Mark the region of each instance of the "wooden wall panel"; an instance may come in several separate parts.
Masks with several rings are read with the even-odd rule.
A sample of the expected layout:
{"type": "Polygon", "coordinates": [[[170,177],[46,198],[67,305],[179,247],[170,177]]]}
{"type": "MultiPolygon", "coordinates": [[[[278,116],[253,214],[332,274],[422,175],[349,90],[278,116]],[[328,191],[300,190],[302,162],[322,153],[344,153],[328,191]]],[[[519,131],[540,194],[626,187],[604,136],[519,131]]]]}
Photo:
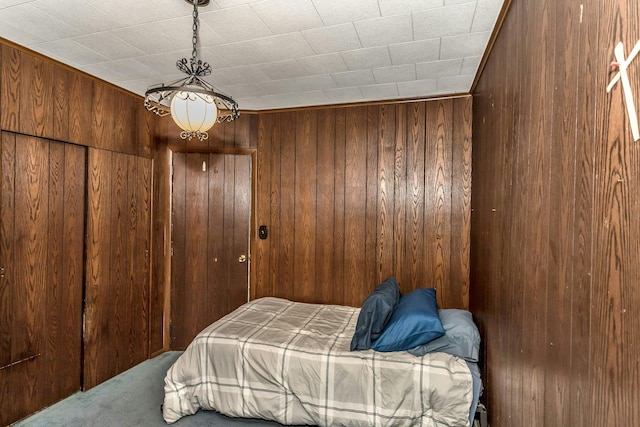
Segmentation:
{"type": "Polygon", "coordinates": [[[80,147],[66,149],[64,144],[34,137],[2,132],[2,231],[2,245],[0,249],[0,263],[5,269],[0,278],[0,295],[4,307],[9,309],[0,316],[4,332],[1,349],[0,384],[0,425],[6,425],[55,402],[79,390],[82,319],[82,263],[83,255],[85,192],[84,170],[85,164],[84,149],[80,147]]]}
{"type": "Polygon", "coordinates": [[[147,157],[153,157],[152,146],[156,144],[150,137],[152,132],[149,126],[151,114],[144,109],[142,98],[97,79],[72,70],[48,58],[0,39],[0,82],[0,128],[9,131],[125,153],[147,157]]]}
{"type": "Polygon", "coordinates": [[[258,200],[257,224],[269,225],[269,239],[256,241],[258,257],[254,263],[260,277],[253,284],[252,297],[271,295],[310,302],[336,303],[357,306],[376,285],[387,277],[396,276],[403,292],[426,286],[437,286],[442,306],[465,308],[468,300],[470,189],[470,131],[471,107],[469,97],[425,102],[306,110],[259,115],[258,127],[258,200]],[[459,181],[454,187],[454,174],[459,172],[459,181]],[[460,230],[452,228],[453,221],[460,225],[460,230]],[[315,177],[311,183],[307,175],[315,177]]]}
{"type": "Polygon", "coordinates": [[[151,159],[90,148],[88,166],[88,191],[85,324],[84,351],[84,387],[88,389],[143,361],[149,356],[149,268],[151,208],[149,201],[151,196],[151,159]]]}
{"type": "MultiPolygon", "coordinates": [[[[609,68],[615,45],[622,40],[628,53],[638,38],[640,4],[630,0],[543,3],[527,0],[514,0],[474,93],[473,212],[471,234],[471,308],[483,332],[485,351],[485,382],[491,426],[636,425],[640,422],[638,367],[640,300],[638,259],[640,255],[640,214],[634,190],[640,183],[638,143],[632,142],[622,88],[617,85],[609,95],[603,90],[617,70],[609,68]]],[[[640,83],[634,77],[640,68],[636,62],[629,67],[634,95],[640,94],[640,83]]]]}
{"type": "Polygon", "coordinates": [[[20,62],[21,56],[19,51],[6,45],[0,45],[2,57],[0,64],[2,68],[0,75],[0,105],[2,108],[0,111],[0,129],[16,132],[19,131],[18,125],[20,121],[20,105],[19,101],[20,97],[20,62]]]}

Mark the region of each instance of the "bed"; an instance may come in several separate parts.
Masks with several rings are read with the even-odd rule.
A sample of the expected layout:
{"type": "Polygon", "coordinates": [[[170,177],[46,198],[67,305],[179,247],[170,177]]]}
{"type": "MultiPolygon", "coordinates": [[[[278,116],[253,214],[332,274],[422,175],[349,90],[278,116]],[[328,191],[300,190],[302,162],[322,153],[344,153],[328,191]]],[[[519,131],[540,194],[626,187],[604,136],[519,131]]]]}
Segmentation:
{"type": "Polygon", "coordinates": [[[299,303],[267,296],[247,303],[203,330],[168,371],[165,380],[163,416],[167,423],[172,423],[201,409],[214,410],[228,416],[274,420],[282,424],[330,426],[343,425],[365,426],[410,425],[435,427],[468,426],[477,401],[478,375],[471,375],[477,368],[463,359],[446,353],[436,352],[416,356],[407,352],[349,351],[360,309],[344,306],[299,303]]]}

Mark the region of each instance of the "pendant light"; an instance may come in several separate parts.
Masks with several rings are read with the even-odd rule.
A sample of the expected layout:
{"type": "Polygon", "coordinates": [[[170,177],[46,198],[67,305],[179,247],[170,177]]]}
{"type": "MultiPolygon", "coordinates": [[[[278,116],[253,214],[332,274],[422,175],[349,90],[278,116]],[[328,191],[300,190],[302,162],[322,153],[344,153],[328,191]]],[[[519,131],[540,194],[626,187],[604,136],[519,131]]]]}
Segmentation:
{"type": "Polygon", "coordinates": [[[176,62],[176,67],[188,77],[166,84],[163,83],[149,87],[145,94],[144,104],[147,109],[161,116],[171,115],[174,121],[182,130],[180,134],[181,138],[190,140],[195,137],[202,141],[208,139],[208,130],[217,122],[231,122],[239,116],[238,105],[231,97],[218,91],[210,84],[200,77],[211,75],[211,66],[206,62],[201,61],[197,56],[198,7],[208,5],[210,0],[184,0],[193,5],[193,22],[192,55],[189,61],[185,57],[176,62]]]}

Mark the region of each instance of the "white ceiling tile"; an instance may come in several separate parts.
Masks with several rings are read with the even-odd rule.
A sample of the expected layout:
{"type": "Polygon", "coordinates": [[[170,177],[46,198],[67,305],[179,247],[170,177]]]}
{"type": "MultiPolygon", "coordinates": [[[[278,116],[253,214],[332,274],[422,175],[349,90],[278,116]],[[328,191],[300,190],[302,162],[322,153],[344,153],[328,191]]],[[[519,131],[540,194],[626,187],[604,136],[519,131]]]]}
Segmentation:
{"type": "Polygon", "coordinates": [[[474,75],[459,75],[461,76],[446,77],[442,77],[438,79],[437,88],[438,93],[449,93],[453,94],[458,93],[468,93],[472,84],[474,79],[474,75]]]}
{"type": "Polygon", "coordinates": [[[157,79],[151,78],[147,78],[143,79],[139,79],[118,81],[114,82],[114,83],[123,88],[139,95],[143,96],[147,88],[158,83],[157,79]]]}
{"type": "Polygon", "coordinates": [[[133,59],[122,59],[124,60],[112,61],[108,63],[113,70],[124,76],[125,80],[144,79],[151,78],[155,76],[158,77],[159,73],[152,69],[133,59]]]}
{"type": "Polygon", "coordinates": [[[444,6],[456,5],[466,3],[475,3],[479,0],[444,0],[444,6]]]}
{"type": "Polygon", "coordinates": [[[387,83],[416,80],[415,64],[406,64],[402,65],[378,68],[372,70],[376,83],[380,84],[387,83]]]}
{"type": "Polygon", "coordinates": [[[62,62],[72,62],[79,65],[84,65],[106,61],[109,59],[81,45],[70,39],[64,39],[39,44],[32,46],[37,51],[62,62]]]}
{"type": "MultiPolygon", "coordinates": [[[[220,68],[227,68],[232,66],[226,59],[216,53],[216,48],[203,48],[199,50],[198,55],[199,59],[200,59],[210,64],[213,70],[220,68]]],[[[188,56],[183,56],[188,58],[192,55],[189,52],[188,56]]]]}
{"type": "Polygon", "coordinates": [[[85,0],[57,0],[53,2],[49,0],[37,0],[31,4],[38,9],[83,32],[97,32],[119,27],[122,25],[103,12],[99,10],[85,0]]]}
{"type": "MultiPolygon", "coordinates": [[[[237,100],[239,107],[244,110],[255,111],[262,111],[269,110],[274,108],[273,103],[269,98],[261,97],[254,97],[250,98],[245,98],[237,100]]],[[[276,100],[279,96],[275,96],[276,100]]]]}
{"type": "Polygon", "coordinates": [[[437,79],[426,79],[424,80],[419,80],[400,82],[397,83],[399,95],[403,97],[420,97],[426,94],[436,93],[437,89],[437,79]]]}
{"type": "Polygon", "coordinates": [[[482,58],[481,56],[478,56],[474,57],[470,57],[464,58],[460,74],[476,74],[479,65],[482,58]]]}
{"type": "Polygon", "coordinates": [[[173,38],[170,32],[166,32],[161,28],[165,26],[153,23],[149,23],[129,27],[111,30],[109,34],[150,55],[168,52],[184,50],[191,48],[191,39],[179,38],[173,38]]]}
{"type": "Polygon", "coordinates": [[[462,59],[457,59],[453,60],[443,60],[416,64],[416,72],[418,80],[429,79],[434,79],[446,76],[456,76],[460,74],[462,63],[462,59]]]}
{"type": "Polygon", "coordinates": [[[355,22],[354,24],[363,47],[379,46],[397,43],[413,41],[412,20],[411,14],[403,14],[355,22]]]}
{"type": "Polygon", "coordinates": [[[332,103],[340,103],[355,102],[359,101],[363,99],[362,93],[358,87],[347,87],[349,88],[328,89],[324,90],[324,92],[332,103]]]}
{"type": "Polygon", "coordinates": [[[427,9],[431,9],[443,6],[443,0],[378,0],[381,12],[383,16],[392,15],[423,10],[427,9]]]}
{"type": "Polygon", "coordinates": [[[28,3],[34,0],[0,0],[0,9],[1,9],[17,5],[24,3],[28,3]]]}
{"type": "Polygon", "coordinates": [[[6,38],[6,39],[25,46],[31,46],[36,43],[40,43],[45,41],[45,39],[41,37],[32,34],[25,31],[21,27],[16,27],[6,22],[2,22],[2,25],[0,25],[0,37],[6,38]]]}
{"type": "Polygon", "coordinates": [[[151,55],[147,55],[136,58],[138,62],[157,71],[161,75],[167,75],[181,73],[176,67],[176,62],[182,58],[189,58],[192,51],[186,50],[184,51],[166,53],[151,55]]]}
{"type": "Polygon", "coordinates": [[[483,1],[479,1],[477,4],[475,13],[471,29],[471,32],[480,32],[491,31],[493,28],[502,6],[501,3],[494,0],[487,0],[483,1]]]}
{"type": "Polygon", "coordinates": [[[29,3],[4,9],[0,9],[0,22],[8,22],[13,26],[22,29],[26,32],[43,40],[50,41],[71,37],[80,34],[79,30],[47,14],[36,8],[32,4],[29,3]]]}
{"type": "Polygon", "coordinates": [[[335,82],[331,76],[327,74],[323,75],[306,76],[292,79],[301,91],[311,91],[329,89],[336,88],[337,86],[335,82]]]}
{"type": "Polygon", "coordinates": [[[228,43],[254,39],[273,35],[273,33],[259,17],[249,5],[241,5],[236,7],[221,9],[199,14],[200,20],[208,25],[228,43]]]}
{"type": "Polygon", "coordinates": [[[279,80],[267,81],[259,83],[259,86],[264,94],[267,95],[283,94],[292,93],[299,91],[299,87],[297,85],[293,80],[289,79],[283,79],[279,80]]]}
{"type": "Polygon", "coordinates": [[[257,84],[242,84],[238,85],[225,86],[221,88],[225,93],[231,96],[235,99],[251,97],[255,97],[263,95],[266,95],[261,87],[257,84]]]}
{"type": "Polygon", "coordinates": [[[315,53],[319,54],[340,52],[341,51],[355,49],[362,47],[355,29],[352,23],[344,24],[308,30],[301,32],[315,53]]]}
{"type": "Polygon", "coordinates": [[[267,62],[270,61],[263,51],[259,48],[254,40],[222,45],[215,47],[215,52],[224,58],[227,62],[233,66],[238,66],[256,64],[267,62]]]}
{"type": "Polygon", "coordinates": [[[258,83],[271,80],[256,66],[251,65],[247,66],[225,68],[213,71],[211,76],[206,79],[210,82],[215,85],[225,86],[239,84],[258,83]]]}
{"type": "Polygon", "coordinates": [[[380,17],[380,12],[377,0],[312,0],[325,25],[332,25],[371,18],[380,17]]]}
{"type": "MultiPolygon", "coordinates": [[[[404,97],[421,98],[442,94],[467,93],[504,0],[211,0],[208,7],[199,8],[198,57],[212,66],[214,72],[204,79],[240,102],[240,108],[276,108],[404,97]]],[[[0,36],[50,56],[139,94],[143,94],[150,85],[173,82],[186,76],[175,68],[176,60],[191,57],[192,5],[183,0],[0,0],[0,36]]]]}
{"type": "Polygon", "coordinates": [[[309,75],[316,74],[327,74],[348,71],[348,69],[342,57],[339,53],[331,53],[329,54],[317,55],[308,57],[298,58],[298,62],[303,66],[309,75]]]}
{"type": "MultiPolygon", "coordinates": [[[[330,100],[324,92],[319,90],[317,91],[308,91],[291,94],[286,97],[285,98],[291,106],[303,106],[324,105],[329,104],[330,100]]],[[[283,108],[286,104],[280,102],[279,106],[283,108]]]]}
{"type": "Polygon", "coordinates": [[[394,83],[387,84],[383,84],[364,86],[359,87],[362,94],[365,99],[390,99],[399,96],[397,85],[394,83]]]}
{"type": "Polygon", "coordinates": [[[261,51],[264,56],[270,61],[277,61],[287,59],[295,59],[299,57],[312,56],[314,52],[300,32],[291,33],[264,38],[255,40],[256,45],[261,51]]]}
{"type": "MultiPolygon", "coordinates": [[[[175,17],[192,16],[193,10],[193,5],[184,1],[168,0],[153,0],[154,7],[160,10],[168,17],[175,17]]],[[[197,8],[199,14],[212,10],[219,9],[219,7],[213,0],[209,5],[197,8]]]]}
{"type": "Polygon", "coordinates": [[[96,32],[73,38],[72,40],[85,47],[91,49],[112,60],[124,59],[143,55],[144,53],[139,49],[120,39],[113,37],[109,32],[96,32]]]}
{"type": "Polygon", "coordinates": [[[308,73],[305,68],[296,60],[287,60],[283,61],[280,61],[261,64],[258,67],[268,76],[273,80],[286,79],[304,76],[309,74],[308,73]]]}
{"type": "Polygon", "coordinates": [[[393,65],[396,65],[412,63],[427,62],[438,60],[440,53],[440,46],[441,40],[438,38],[391,45],[389,47],[389,51],[393,65]]]}
{"type": "Polygon", "coordinates": [[[106,1],[102,0],[86,0],[91,4],[103,12],[109,15],[123,26],[128,26],[141,24],[151,22],[158,20],[166,19],[168,16],[164,11],[156,6],[152,0],[110,0],[106,1]]]}
{"type": "Polygon", "coordinates": [[[247,4],[256,2],[259,0],[214,0],[214,1],[218,6],[220,8],[230,8],[235,7],[242,4],[247,4]]]}
{"type": "Polygon", "coordinates": [[[311,0],[263,0],[251,4],[250,6],[274,34],[280,34],[309,29],[323,26],[323,23],[311,0]]]}
{"type": "Polygon", "coordinates": [[[482,33],[475,33],[443,38],[441,48],[441,59],[447,59],[462,58],[472,56],[481,56],[484,52],[491,33],[489,32],[482,33]]]}
{"type": "Polygon", "coordinates": [[[109,65],[110,63],[106,62],[104,63],[91,64],[79,67],[80,70],[84,71],[89,74],[107,81],[118,81],[127,80],[127,77],[113,69],[113,67],[109,65]]]}
{"type": "Polygon", "coordinates": [[[380,47],[376,47],[354,50],[341,53],[345,62],[350,70],[354,70],[383,67],[391,65],[391,60],[388,49],[385,45],[380,47]]]}
{"type": "Polygon", "coordinates": [[[375,84],[375,79],[370,69],[365,70],[361,70],[330,74],[338,86],[339,87],[353,87],[357,85],[362,85],[375,84]]]}
{"type": "Polygon", "coordinates": [[[415,40],[429,39],[455,35],[469,33],[471,26],[475,10],[475,3],[467,3],[463,4],[435,9],[427,11],[417,12],[413,13],[413,20],[414,36],[415,40]]]}

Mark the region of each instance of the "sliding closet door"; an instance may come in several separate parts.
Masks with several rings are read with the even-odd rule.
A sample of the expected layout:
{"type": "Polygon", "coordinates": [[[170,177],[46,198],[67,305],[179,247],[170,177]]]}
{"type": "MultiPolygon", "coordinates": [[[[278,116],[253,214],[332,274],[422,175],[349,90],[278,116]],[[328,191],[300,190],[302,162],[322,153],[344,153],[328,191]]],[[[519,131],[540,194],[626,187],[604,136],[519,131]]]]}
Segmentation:
{"type": "Polygon", "coordinates": [[[171,305],[171,349],[184,349],[203,328],[248,301],[249,265],[249,241],[251,210],[251,155],[192,153],[173,153],[172,242],[171,305]]]}
{"type": "Polygon", "coordinates": [[[0,227],[0,425],[6,425],[72,394],[80,389],[84,222],[86,148],[2,131],[0,227]]]}
{"type": "Polygon", "coordinates": [[[151,159],[96,149],[89,149],[88,183],[86,286],[84,356],[84,388],[88,389],[124,371],[148,358],[149,322],[148,310],[149,280],[151,159]]]}

